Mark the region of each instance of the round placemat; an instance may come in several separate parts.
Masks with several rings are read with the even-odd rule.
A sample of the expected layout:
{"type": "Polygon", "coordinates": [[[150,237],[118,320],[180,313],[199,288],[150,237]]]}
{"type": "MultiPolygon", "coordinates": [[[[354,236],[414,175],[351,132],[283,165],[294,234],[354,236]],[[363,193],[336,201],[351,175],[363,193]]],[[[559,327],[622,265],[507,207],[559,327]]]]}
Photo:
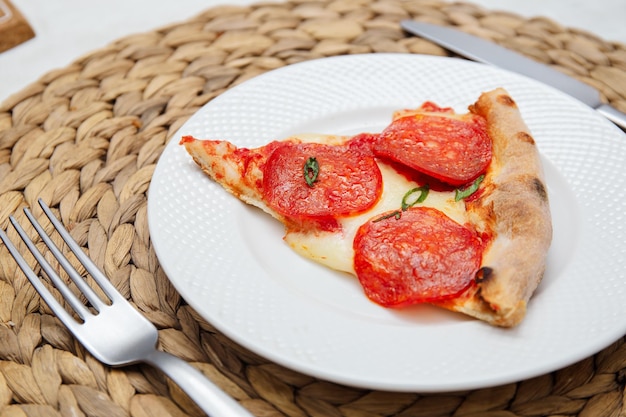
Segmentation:
{"type": "MultiPolygon", "coordinates": [[[[183,123],[203,105],[226,90],[265,71],[306,60],[344,54],[388,52],[450,55],[432,43],[403,33],[398,22],[407,18],[458,27],[550,64],[601,90],[605,100],[626,112],[626,47],[543,18],[523,18],[514,14],[489,11],[468,3],[451,3],[434,0],[337,0],[333,1],[296,1],[210,8],[195,18],[150,32],[129,36],[88,54],[64,68],[52,71],[0,104],[0,227],[7,230],[11,214],[23,221],[22,207],[33,207],[37,216],[36,200],[40,197],[53,207],[68,229],[124,295],[160,329],[159,348],[181,357],[198,368],[257,416],[371,417],[376,416],[624,416],[626,346],[622,338],[595,355],[563,369],[525,381],[478,390],[435,394],[381,392],[339,385],[294,372],[262,358],[228,340],[187,305],[164,275],[151,244],[147,223],[147,192],[156,163],[167,142],[183,123]]],[[[198,416],[202,414],[186,395],[159,372],[146,365],[110,369],[90,356],[48,309],[2,245],[0,249],[0,416],[198,416]]]]}

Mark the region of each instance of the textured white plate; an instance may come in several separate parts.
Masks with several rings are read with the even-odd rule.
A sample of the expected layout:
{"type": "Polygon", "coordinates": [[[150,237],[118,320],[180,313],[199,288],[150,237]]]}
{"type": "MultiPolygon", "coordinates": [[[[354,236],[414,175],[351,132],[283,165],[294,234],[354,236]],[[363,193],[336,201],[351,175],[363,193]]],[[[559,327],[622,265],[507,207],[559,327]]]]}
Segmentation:
{"type": "Polygon", "coordinates": [[[558,369],[599,351],[626,333],[626,198],[626,136],[586,106],[540,83],[494,68],[454,59],[401,54],[376,54],[329,58],[292,65],[254,78],[212,100],[181,128],[166,148],[158,164],[149,191],[149,222],[152,240],[162,266],[175,287],[193,308],[230,338],[253,351],[284,366],[331,381],[367,388],[403,391],[442,391],[477,388],[517,381],[558,369]],[[282,242],[283,227],[261,211],[245,205],[213,183],[196,167],[178,142],[181,135],[230,140],[240,146],[253,147],[296,133],[311,132],[345,134],[381,130],[389,121],[393,110],[418,106],[427,99],[463,112],[482,92],[502,85],[513,95],[534,135],[543,156],[554,221],[554,237],[545,278],[531,302],[527,318],[517,329],[505,330],[429,306],[418,306],[399,311],[381,308],[367,300],[355,278],[326,269],[295,254],[282,242]]]}

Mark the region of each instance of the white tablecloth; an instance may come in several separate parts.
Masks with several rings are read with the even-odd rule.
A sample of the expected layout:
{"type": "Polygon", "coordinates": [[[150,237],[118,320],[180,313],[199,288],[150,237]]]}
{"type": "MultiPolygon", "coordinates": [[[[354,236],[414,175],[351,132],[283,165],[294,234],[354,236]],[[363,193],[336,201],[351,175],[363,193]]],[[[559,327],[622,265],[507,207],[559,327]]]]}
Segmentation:
{"type": "MultiPolygon", "coordinates": [[[[32,25],[36,33],[35,38],[10,50],[0,54],[0,102],[52,69],[65,67],[77,58],[126,35],[148,31],[172,23],[181,21],[217,4],[251,4],[254,0],[180,0],[172,2],[159,2],[151,0],[112,0],[102,1],[66,0],[11,0],[32,25]]],[[[527,17],[544,16],[551,18],[565,26],[583,29],[593,33],[604,39],[626,43],[626,0],[474,0],[473,2],[489,9],[510,11],[527,17]]]]}

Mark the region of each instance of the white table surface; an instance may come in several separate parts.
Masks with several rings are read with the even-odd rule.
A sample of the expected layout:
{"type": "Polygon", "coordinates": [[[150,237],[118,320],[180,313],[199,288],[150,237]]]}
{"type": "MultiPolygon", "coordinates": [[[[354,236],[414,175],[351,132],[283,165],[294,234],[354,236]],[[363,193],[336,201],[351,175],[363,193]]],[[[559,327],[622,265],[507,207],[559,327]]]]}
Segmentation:
{"type": "MultiPolygon", "coordinates": [[[[0,102],[53,69],[65,67],[79,57],[129,34],[145,32],[192,17],[202,11],[219,4],[251,4],[255,0],[180,0],[172,2],[156,2],[152,0],[112,0],[102,1],[66,0],[12,0],[13,4],[19,9],[33,27],[37,37],[27,42],[0,54],[0,102]]],[[[593,33],[606,40],[626,43],[626,0],[474,0],[473,2],[489,9],[510,11],[526,17],[543,16],[551,18],[564,26],[583,29],[593,33]]]]}

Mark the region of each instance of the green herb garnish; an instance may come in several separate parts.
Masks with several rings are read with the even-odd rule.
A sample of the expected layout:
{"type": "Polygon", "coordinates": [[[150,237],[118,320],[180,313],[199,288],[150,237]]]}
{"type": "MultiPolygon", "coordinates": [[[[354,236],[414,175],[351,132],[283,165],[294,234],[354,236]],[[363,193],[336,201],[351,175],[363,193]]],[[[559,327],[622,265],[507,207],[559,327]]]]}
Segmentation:
{"type": "Polygon", "coordinates": [[[481,183],[484,180],[485,176],[484,174],[477,178],[471,185],[464,189],[455,189],[455,201],[459,201],[468,197],[477,191],[481,183]]]}
{"type": "Polygon", "coordinates": [[[395,210],[395,211],[385,214],[373,220],[374,223],[387,219],[392,218],[390,217],[395,217],[396,220],[399,220],[401,217],[401,211],[399,210],[395,210]]]}
{"type": "Polygon", "coordinates": [[[315,157],[309,157],[304,164],[303,169],[304,178],[308,186],[312,188],[315,182],[317,182],[319,173],[319,164],[315,157]]]}
{"type": "Polygon", "coordinates": [[[423,186],[414,188],[407,192],[404,196],[402,200],[402,204],[401,205],[402,211],[406,211],[409,208],[418,203],[422,203],[427,197],[429,192],[429,188],[428,184],[423,186]],[[420,195],[415,198],[414,194],[418,193],[419,191],[420,195]]]}

